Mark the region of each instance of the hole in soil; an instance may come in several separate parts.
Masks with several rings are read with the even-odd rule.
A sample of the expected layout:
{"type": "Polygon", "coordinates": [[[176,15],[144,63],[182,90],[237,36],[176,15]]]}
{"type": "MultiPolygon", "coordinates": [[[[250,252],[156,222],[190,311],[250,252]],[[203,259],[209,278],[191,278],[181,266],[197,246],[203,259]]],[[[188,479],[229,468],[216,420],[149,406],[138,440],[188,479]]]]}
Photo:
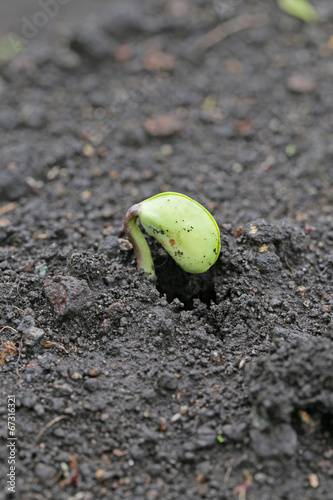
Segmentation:
{"type": "Polygon", "coordinates": [[[298,434],[308,434],[319,433],[327,437],[333,437],[333,415],[329,413],[322,413],[309,409],[304,412],[303,417],[300,412],[295,412],[292,416],[292,424],[294,428],[298,434]]]}
{"type": "Polygon", "coordinates": [[[213,277],[213,273],[210,269],[206,273],[200,274],[191,274],[184,271],[170,258],[163,255],[163,260],[155,259],[155,267],[157,279],[157,289],[161,294],[165,294],[169,303],[177,298],[183,303],[186,310],[194,309],[193,300],[198,299],[210,308],[211,301],[216,302],[216,294],[214,288],[213,277]]]}
{"type": "Polygon", "coordinates": [[[331,437],[333,436],[333,415],[329,413],[325,413],[327,414],[322,414],[321,419],[321,431],[325,434],[331,437]]]}

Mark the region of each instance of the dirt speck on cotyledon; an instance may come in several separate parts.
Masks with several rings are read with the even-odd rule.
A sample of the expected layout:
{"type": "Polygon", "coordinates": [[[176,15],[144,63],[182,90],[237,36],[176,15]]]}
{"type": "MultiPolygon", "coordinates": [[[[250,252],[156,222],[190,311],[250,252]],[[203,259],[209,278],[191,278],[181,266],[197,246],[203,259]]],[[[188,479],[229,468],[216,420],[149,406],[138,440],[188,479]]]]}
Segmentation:
{"type": "Polygon", "coordinates": [[[318,1],[319,23],[307,24],[280,11],[278,2],[239,2],[228,5],[194,0],[99,2],[96,6],[80,3],[64,4],[42,29],[34,24],[48,11],[26,5],[22,16],[38,30],[30,41],[23,37],[21,24],[6,12],[7,32],[1,20],[0,62],[0,378],[1,393],[0,500],[13,498],[12,481],[16,498],[74,500],[110,499],[237,500],[333,500],[333,367],[332,288],[333,265],[332,76],[332,4],[326,0],[318,1]],[[124,235],[123,220],[129,207],[161,192],[181,192],[197,201],[214,215],[221,233],[221,254],[208,272],[197,275],[183,272],[157,241],[147,236],[157,275],[153,280],[137,269],[134,251],[124,235]]]}

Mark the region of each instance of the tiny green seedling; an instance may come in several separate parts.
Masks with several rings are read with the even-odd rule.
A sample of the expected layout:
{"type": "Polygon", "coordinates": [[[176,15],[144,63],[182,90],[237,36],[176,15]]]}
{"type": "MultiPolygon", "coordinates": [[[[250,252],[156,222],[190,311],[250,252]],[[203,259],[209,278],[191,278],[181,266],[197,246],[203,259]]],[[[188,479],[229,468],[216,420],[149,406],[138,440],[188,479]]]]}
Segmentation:
{"type": "Polygon", "coordinates": [[[142,269],[150,276],[155,276],[154,265],[149,247],[137,223],[138,217],[141,224],[147,233],[157,239],[181,268],[190,273],[202,273],[208,270],[215,262],[219,255],[221,246],[219,229],[216,222],[210,213],[201,205],[192,199],[180,193],[168,192],[156,195],[132,206],[127,212],[124,223],[125,232],[133,245],[137,260],[138,269],[142,269]]]}

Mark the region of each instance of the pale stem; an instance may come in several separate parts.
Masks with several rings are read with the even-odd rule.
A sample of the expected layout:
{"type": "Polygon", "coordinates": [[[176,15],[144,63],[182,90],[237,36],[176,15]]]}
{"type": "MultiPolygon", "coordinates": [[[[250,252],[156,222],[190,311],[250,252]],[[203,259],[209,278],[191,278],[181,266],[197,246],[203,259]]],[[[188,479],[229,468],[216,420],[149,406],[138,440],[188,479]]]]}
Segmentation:
{"type": "Polygon", "coordinates": [[[137,261],[137,265],[138,269],[143,269],[148,276],[154,277],[155,275],[154,265],[149,247],[141,231],[138,226],[137,221],[139,214],[140,204],[136,204],[129,208],[126,214],[124,221],[124,229],[129,239],[133,246],[137,261]]]}

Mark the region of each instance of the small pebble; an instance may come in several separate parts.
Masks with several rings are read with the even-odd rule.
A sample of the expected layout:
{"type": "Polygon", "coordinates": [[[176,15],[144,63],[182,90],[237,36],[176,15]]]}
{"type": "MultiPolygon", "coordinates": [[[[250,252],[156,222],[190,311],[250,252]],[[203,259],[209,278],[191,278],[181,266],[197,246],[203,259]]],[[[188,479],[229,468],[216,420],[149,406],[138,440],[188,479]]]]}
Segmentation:
{"type": "Polygon", "coordinates": [[[159,51],[148,54],[144,57],[143,61],[143,65],[145,69],[156,72],[163,71],[169,71],[175,68],[175,59],[172,55],[159,51]]]}
{"type": "Polygon", "coordinates": [[[298,74],[294,74],[289,77],[287,84],[288,89],[293,92],[298,93],[308,93],[313,91],[316,87],[316,83],[314,79],[312,77],[304,75],[298,74]]]}
{"type": "Polygon", "coordinates": [[[159,137],[167,137],[179,132],[183,129],[183,125],[174,114],[161,114],[163,115],[158,115],[154,118],[150,119],[145,122],[145,129],[148,134],[152,136],[159,137]]]}

